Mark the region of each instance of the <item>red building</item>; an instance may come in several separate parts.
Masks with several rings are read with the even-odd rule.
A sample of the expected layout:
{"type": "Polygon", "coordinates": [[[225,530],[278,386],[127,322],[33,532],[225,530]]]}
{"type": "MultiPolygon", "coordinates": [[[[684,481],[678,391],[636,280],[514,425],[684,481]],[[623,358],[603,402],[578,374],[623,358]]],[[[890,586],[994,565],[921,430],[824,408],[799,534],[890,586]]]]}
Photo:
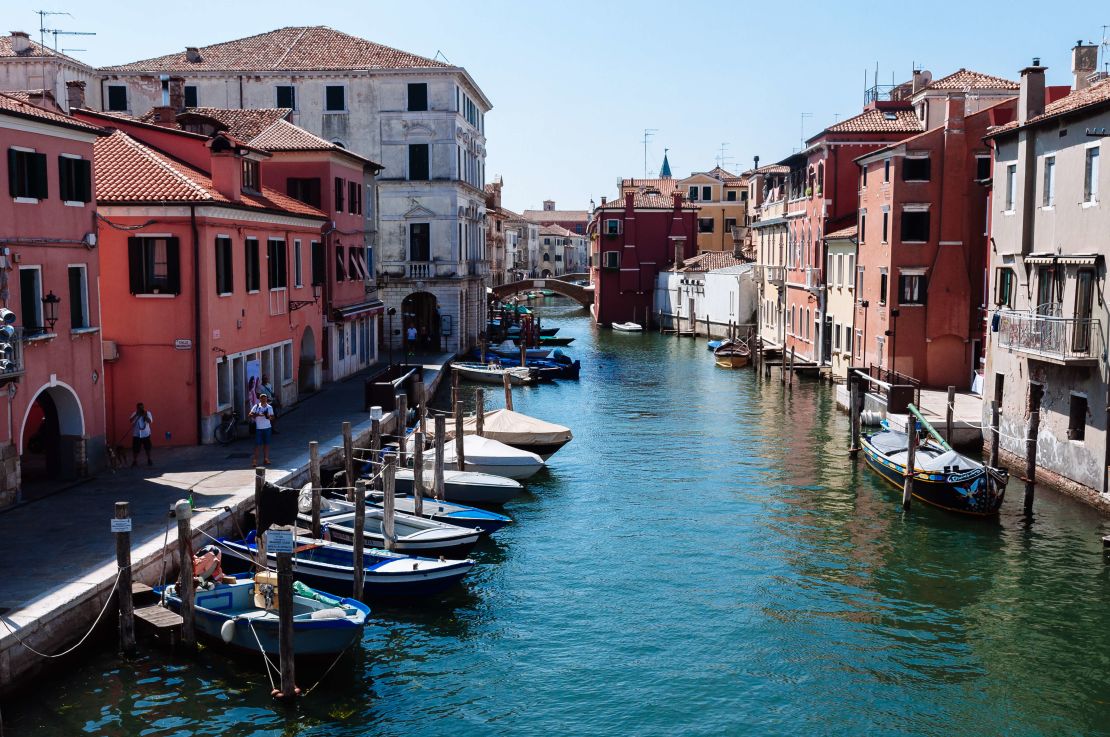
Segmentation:
{"type": "Polygon", "coordinates": [[[673,268],[676,252],[681,252],[683,260],[696,254],[696,229],[697,207],[685,202],[682,195],[676,192],[669,197],[644,188],[640,191],[625,193],[622,201],[607,202],[604,198],[594,214],[596,229],[592,258],[591,279],[595,292],[592,312],[596,323],[633,322],[650,325],[658,272],[673,268]]]}
{"type": "Polygon", "coordinates": [[[6,357],[9,363],[0,367],[0,378],[7,407],[7,422],[0,424],[0,508],[32,493],[36,485],[82,476],[103,463],[105,442],[105,402],[100,332],[99,253],[91,165],[100,128],[29,102],[30,96],[19,93],[0,93],[0,143],[4,150],[0,179],[7,182],[7,195],[0,198],[0,304],[15,313],[17,334],[6,357]]]}
{"type": "Polygon", "coordinates": [[[1013,120],[1017,99],[1011,99],[965,117],[966,95],[960,90],[946,94],[943,124],[858,158],[860,192],[855,356],[858,362],[892,368],[932,386],[969,387],[983,352],[985,289],[988,237],[986,229],[988,192],[992,154],[983,139],[989,128],[1013,120]]]}
{"type": "Polygon", "coordinates": [[[324,212],[262,185],[270,155],[221,132],[210,136],[83,111],[78,116],[115,130],[96,144],[95,165],[103,269],[102,296],[110,437],[118,439],[128,434],[128,416],[140,400],[154,413],[155,444],[184,445],[209,441],[223,414],[235,409],[244,418],[259,375],[268,375],[280,406],[295,403],[320,350],[321,305],[314,297],[312,283],[323,281],[321,260],[309,257],[320,250],[324,212]]]}

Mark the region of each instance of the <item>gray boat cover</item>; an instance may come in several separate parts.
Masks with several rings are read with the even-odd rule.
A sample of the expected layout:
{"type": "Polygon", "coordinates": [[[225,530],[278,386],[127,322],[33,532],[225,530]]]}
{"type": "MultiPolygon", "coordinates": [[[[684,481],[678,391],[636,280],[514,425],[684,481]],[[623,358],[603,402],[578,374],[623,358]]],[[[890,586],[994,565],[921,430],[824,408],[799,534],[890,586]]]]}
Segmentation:
{"type": "MultiPolygon", "coordinates": [[[[483,435],[506,444],[522,446],[563,444],[572,439],[572,432],[569,428],[506,409],[497,409],[485,414],[483,435]]],[[[476,432],[476,417],[468,417],[464,422],[464,434],[472,434],[476,432]]]]}

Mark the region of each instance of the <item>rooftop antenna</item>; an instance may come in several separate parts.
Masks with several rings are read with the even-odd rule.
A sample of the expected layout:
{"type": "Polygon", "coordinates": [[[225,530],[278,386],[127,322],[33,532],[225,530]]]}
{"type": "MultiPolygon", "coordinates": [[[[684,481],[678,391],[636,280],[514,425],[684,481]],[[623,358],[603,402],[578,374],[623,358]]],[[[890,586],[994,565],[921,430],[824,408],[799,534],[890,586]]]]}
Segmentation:
{"type": "Polygon", "coordinates": [[[56,52],[58,49],[58,45],[57,41],[59,35],[80,36],[93,36],[97,34],[93,32],[67,31],[58,29],[44,29],[45,33],[49,33],[53,35],[53,48],[56,52]]]}
{"type": "Polygon", "coordinates": [[[651,139],[658,130],[656,129],[645,128],[643,131],[644,163],[644,178],[648,178],[648,167],[647,162],[648,144],[651,139]]]}
{"type": "Polygon", "coordinates": [[[805,140],[804,135],[804,127],[805,119],[814,115],[810,112],[801,112],[800,115],[800,141],[799,150],[804,150],[804,144],[805,140]]]}
{"type": "MultiPolygon", "coordinates": [[[[40,48],[45,48],[46,18],[49,16],[62,16],[73,17],[69,12],[59,11],[35,10],[34,12],[40,16],[40,48]]],[[[47,89],[46,72],[46,63],[45,54],[43,54],[43,60],[41,64],[41,70],[42,88],[47,89]]]]}
{"type": "Polygon", "coordinates": [[[724,169],[726,165],[730,163],[734,163],[734,160],[727,155],[727,148],[730,144],[727,142],[722,142],[718,153],[716,157],[717,166],[724,169]]]}
{"type": "Polygon", "coordinates": [[[442,52],[442,51],[437,49],[437,51],[432,60],[437,60],[441,58],[445,63],[452,64],[449,60],[442,52]]]}

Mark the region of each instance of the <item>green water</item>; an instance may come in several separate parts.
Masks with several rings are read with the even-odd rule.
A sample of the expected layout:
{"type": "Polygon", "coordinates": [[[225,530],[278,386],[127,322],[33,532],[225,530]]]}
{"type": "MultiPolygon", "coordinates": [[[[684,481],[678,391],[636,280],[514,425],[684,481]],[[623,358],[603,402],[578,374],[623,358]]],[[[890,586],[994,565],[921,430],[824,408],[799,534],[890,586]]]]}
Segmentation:
{"type": "MultiPolygon", "coordinates": [[[[233,662],[212,651],[188,661],[154,651],[122,664],[107,647],[3,708],[7,736],[24,735],[664,735],[1110,735],[1110,709],[1103,694],[1110,660],[1110,572],[1098,542],[1108,526],[1082,506],[1041,491],[1031,525],[1020,515],[1020,487],[1014,483],[998,522],[971,521],[918,505],[904,515],[899,493],[845,455],[847,425],[828,388],[804,381],[785,394],[778,381],[714,367],[702,341],[600,331],[571,303],[549,298],[540,313],[577,341],[569,351],[583,360],[582,380],[516,392],[516,410],[573,427],[575,438],[529,486],[532,493],[506,507],[515,522],[474,554],[480,563],[464,591],[417,609],[377,609],[360,649],[341,662],[324,683],[293,710],[273,705],[260,662],[233,662]]],[[[489,406],[501,406],[494,387],[489,406]]]]}

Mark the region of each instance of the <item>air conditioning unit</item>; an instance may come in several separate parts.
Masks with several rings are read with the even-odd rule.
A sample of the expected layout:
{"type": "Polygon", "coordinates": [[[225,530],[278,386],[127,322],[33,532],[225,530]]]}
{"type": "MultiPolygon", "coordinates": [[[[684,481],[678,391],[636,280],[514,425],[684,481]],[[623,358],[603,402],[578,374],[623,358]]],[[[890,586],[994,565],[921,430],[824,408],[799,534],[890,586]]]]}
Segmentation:
{"type": "Polygon", "coordinates": [[[608,219],[604,221],[604,234],[608,236],[615,236],[622,233],[622,221],[619,219],[608,219]]]}
{"type": "Polygon", "coordinates": [[[113,340],[102,340],[103,360],[106,362],[111,362],[119,360],[119,352],[117,342],[113,340]]]}
{"type": "Polygon", "coordinates": [[[618,251],[608,251],[604,253],[604,268],[609,269],[619,269],[619,257],[620,255],[618,251]]]}

